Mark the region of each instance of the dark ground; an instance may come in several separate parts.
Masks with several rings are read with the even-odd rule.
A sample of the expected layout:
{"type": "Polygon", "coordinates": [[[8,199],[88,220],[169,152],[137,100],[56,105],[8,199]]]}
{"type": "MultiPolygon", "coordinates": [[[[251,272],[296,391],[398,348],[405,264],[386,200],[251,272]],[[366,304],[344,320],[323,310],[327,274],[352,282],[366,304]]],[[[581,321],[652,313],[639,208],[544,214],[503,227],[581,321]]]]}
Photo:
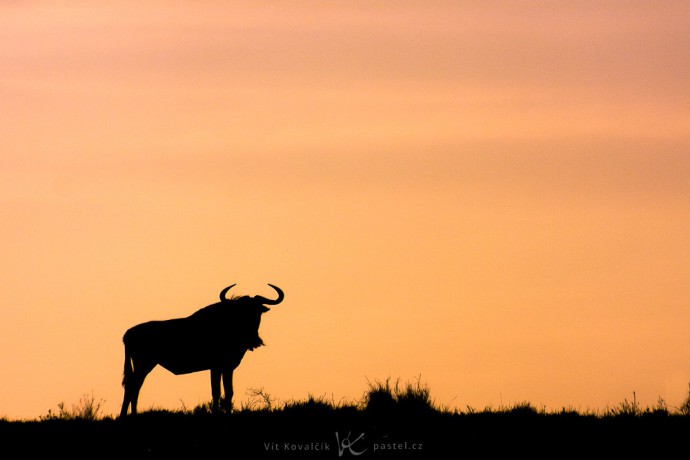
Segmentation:
{"type": "Polygon", "coordinates": [[[333,410],[249,411],[222,415],[149,412],[122,420],[108,418],[96,421],[52,419],[37,421],[0,421],[0,443],[4,458],[37,458],[42,455],[71,458],[198,458],[212,454],[217,458],[465,458],[512,458],[525,454],[530,458],[621,458],[625,456],[651,456],[655,458],[685,458],[690,441],[690,416],[665,414],[622,415],[601,417],[574,413],[546,414],[532,411],[492,412],[457,414],[429,411],[410,414],[373,414],[351,408],[333,410]]]}

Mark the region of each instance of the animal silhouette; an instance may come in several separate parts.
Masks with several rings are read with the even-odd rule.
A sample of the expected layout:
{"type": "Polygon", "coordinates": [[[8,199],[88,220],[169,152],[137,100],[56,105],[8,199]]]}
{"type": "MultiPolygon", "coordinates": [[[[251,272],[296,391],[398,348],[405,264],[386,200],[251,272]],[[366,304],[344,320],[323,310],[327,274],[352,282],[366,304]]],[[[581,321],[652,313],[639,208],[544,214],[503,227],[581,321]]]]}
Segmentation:
{"type": "Polygon", "coordinates": [[[226,298],[226,294],[235,284],[223,289],[219,294],[220,302],[205,307],[185,318],[146,322],[135,326],[126,331],[123,338],[125,354],[123,382],[124,396],[120,417],[126,417],[130,405],[132,414],[137,413],[137,403],[140,390],[147,375],[158,365],[177,375],[206,370],[210,370],[213,411],[218,410],[221,397],[221,377],[225,392],[224,409],[232,410],[233,387],[232,383],[233,373],[248,350],[264,345],[258,331],[262,314],[270,310],[265,305],[277,305],[284,300],[284,292],[276,286],[269,284],[279,295],[274,301],[261,296],[246,296],[226,298]]]}

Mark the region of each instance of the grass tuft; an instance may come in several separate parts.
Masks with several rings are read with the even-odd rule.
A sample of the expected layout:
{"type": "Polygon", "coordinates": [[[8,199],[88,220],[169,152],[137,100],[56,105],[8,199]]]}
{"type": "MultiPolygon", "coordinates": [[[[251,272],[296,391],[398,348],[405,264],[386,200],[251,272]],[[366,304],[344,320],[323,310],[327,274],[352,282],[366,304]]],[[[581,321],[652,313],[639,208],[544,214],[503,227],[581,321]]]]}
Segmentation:
{"type": "Polygon", "coordinates": [[[369,382],[369,388],[363,397],[362,404],[365,412],[372,414],[407,415],[420,415],[424,413],[439,412],[445,412],[449,409],[442,410],[436,406],[431,396],[430,389],[427,385],[422,383],[420,377],[413,381],[401,384],[399,378],[392,386],[390,377],[383,381],[379,381],[369,382]]]}
{"type": "Polygon", "coordinates": [[[317,397],[311,394],[310,393],[305,401],[293,400],[285,402],[281,410],[286,413],[297,414],[312,414],[317,415],[321,414],[332,413],[336,408],[333,403],[324,396],[317,397]]]}
{"type": "Polygon", "coordinates": [[[49,409],[47,415],[41,417],[41,420],[80,420],[93,421],[100,420],[103,415],[101,411],[105,401],[101,399],[96,399],[93,394],[84,394],[80,399],[78,403],[72,405],[71,409],[67,408],[64,402],[57,403],[58,412],[56,413],[49,409]]]}

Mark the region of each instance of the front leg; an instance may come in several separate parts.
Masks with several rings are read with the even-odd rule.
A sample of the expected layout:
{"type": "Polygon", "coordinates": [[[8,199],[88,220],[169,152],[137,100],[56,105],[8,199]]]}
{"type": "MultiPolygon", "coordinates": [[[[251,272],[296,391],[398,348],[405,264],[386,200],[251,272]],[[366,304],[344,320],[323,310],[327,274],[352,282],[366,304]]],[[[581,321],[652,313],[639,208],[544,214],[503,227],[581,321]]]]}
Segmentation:
{"type": "Polygon", "coordinates": [[[212,412],[217,412],[219,407],[219,403],[221,394],[221,385],[220,387],[221,379],[221,370],[217,368],[210,369],[211,380],[212,402],[212,412]]]}
{"type": "Polygon", "coordinates": [[[224,390],[225,390],[224,409],[228,412],[232,411],[233,385],[233,368],[225,368],[222,373],[224,390]]]}

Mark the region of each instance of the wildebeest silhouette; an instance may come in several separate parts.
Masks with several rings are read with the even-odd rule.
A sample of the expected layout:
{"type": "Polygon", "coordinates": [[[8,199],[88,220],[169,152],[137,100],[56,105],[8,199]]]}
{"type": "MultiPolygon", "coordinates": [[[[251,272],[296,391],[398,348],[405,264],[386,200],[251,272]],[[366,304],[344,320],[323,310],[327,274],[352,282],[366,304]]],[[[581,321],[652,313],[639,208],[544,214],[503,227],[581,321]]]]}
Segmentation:
{"type": "Polygon", "coordinates": [[[220,291],[220,302],[205,307],[185,318],[146,322],[135,326],[126,331],[123,338],[125,354],[123,382],[124,396],[120,417],[126,416],[130,405],[132,414],[137,413],[137,403],[140,390],[146,377],[157,364],[177,375],[206,370],[211,370],[211,386],[214,411],[218,409],[221,395],[220,381],[222,377],[225,394],[224,407],[229,411],[232,407],[233,389],[232,385],[233,371],[240,363],[246,351],[264,345],[258,334],[261,315],[270,310],[265,305],[277,305],[284,300],[284,292],[276,286],[269,284],[278,294],[277,299],[271,300],[261,296],[246,296],[226,298],[226,294],[235,284],[220,291]]]}

